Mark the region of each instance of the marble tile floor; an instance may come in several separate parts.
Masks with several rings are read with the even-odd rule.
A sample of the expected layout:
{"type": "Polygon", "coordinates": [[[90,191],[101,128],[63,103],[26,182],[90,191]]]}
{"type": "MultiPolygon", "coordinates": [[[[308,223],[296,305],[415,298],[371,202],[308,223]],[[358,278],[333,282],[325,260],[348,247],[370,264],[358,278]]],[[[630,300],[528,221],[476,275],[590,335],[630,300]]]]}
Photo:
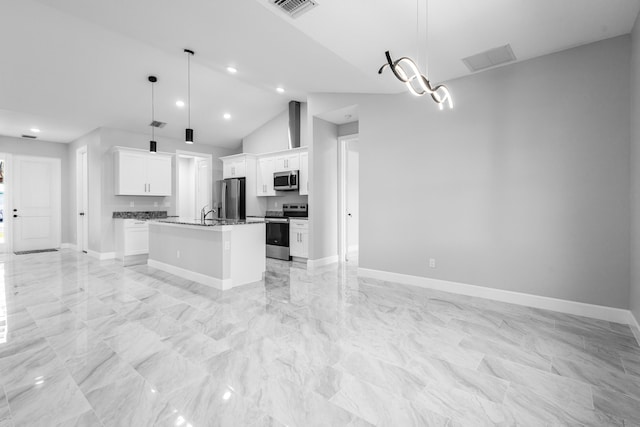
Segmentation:
{"type": "Polygon", "coordinates": [[[335,266],[309,272],[300,264],[270,260],[264,281],[223,293],[145,266],[124,267],[113,261],[99,261],[69,250],[0,258],[0,426],[401,426],[568,425],[605,426],[640,426],[640,348],[632,330],[624,325],[356,277],[354,266],[335,266]]]}

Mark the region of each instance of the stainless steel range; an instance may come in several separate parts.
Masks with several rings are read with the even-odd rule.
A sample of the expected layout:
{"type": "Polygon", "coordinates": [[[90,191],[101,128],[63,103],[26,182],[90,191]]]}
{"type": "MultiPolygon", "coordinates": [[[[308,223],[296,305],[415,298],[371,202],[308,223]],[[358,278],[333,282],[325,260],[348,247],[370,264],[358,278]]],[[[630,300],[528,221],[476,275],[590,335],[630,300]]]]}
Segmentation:
{"type": "Polygon", "coordinates": [[[286,260],[290,260],[289,239],[289,217],[308,217],[308,206],[305,202],[300,204],[283,204],[283,211],[267,211],[265,216],[266,228],[266,256],[272,258],[286,260]]]}

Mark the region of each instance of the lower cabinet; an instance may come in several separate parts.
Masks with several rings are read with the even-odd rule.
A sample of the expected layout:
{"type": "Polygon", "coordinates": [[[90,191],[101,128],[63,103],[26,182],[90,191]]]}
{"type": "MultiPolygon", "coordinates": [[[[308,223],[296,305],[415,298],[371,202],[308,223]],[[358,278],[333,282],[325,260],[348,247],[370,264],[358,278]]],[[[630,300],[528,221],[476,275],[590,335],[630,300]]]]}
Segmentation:
{"type": "Polygon", "coordinates": [[[290,255],[294,257],[308,258],[308,220],[290,219],[290,234],[289,238],[290,246],[290,255]]]}
{"type": "Polygon", "coordinates": [[[115,246],[117,259],[123,259],[127,256],[148,254],[149,250],[149,234],[147,221],[132,219],[116,219],[115,230],[115,246]]]}

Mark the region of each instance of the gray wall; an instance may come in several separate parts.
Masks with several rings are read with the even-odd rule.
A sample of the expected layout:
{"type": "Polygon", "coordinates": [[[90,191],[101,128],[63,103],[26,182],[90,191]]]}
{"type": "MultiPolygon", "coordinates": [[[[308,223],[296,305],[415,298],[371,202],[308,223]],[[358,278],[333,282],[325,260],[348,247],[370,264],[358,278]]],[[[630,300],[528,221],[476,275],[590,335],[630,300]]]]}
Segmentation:
{"type": "MultiPolygon", "coordinates": [[[[69,208],[70,194],[66,190],[69,185],[69,181],[70,177],[69,170],[68,148],[66,144],[12,137],[0,135],[0,153],[6,153],[14,155],[19,155],[57,158],[61,160],[61,242],[66,243],[70,242],[71,230],[69,218],[70,212],[69,208]]],[[[75,237],[75,228],[72,233],[75,237]]]]}
{"type": "Polygon", "coordinates": [[[338,126],[338,136],[345,136],[358,134],[359,130],[359,123],[356,121],[347,123],[338,126]]]}
{"type": "MultiPolygon", "coordinates": [[[[312,95],[308,101],[309,117],[359,103],[360,177],[360,267],[622,308],[628,307],[630,273],[630,149],[630,36],[622,36],[447,82],[457,104],[453,111],[440,111],[429,99],[413,97],[406,93],[391,96],[355,95],[312,95]],[[437,259],[437,269],[428,269],[428,257],[437,259]]],[[[311,201],[312,260],[319,257],[314,238],[334,231],[322,216],[336,216],[332,205],[320,206],[311,201]]],[[[314,158],[311,178],[313,193],[332,192],[334,184],[314,158]]],[[[325,142],[313,140],[312,155],[316,155],[316,146],[325,142]]]]}
{"type": "Polygon", "coordinates": [[[313,146],[309,156],[310,172],[309,195],[309,217],[313,219],[309,224],[310,241],[309,250],[309,259],[316,260],[338,255],[338,222],[337,218],[338,210],[338,201],[337,197],[338,191],[338,158],[337,125],[318,118],[312,117],[313,146]]]}
{"type": "Polygon", "coordinates": [[[632,36],[631,92],[632,99],[631,106],[631,160],[632,176],[631,180],[632,188],[631,198],[632,208],[632,246],[631,257],[632,261],[631,272],[630,307],[636,319],[640,321],[640,200],[640,14],[636,20],[632,36]]]}
{"type": "MultiPolygon", "coordinates": [[[[173,185],[173,195],[169,197],[133,196],[115,196],[114,191],[114,168],[112,147],[119,146],[148,150],[149,136],[110,128],[101,128],[71,143],[69,155],[70,161],[73,166],[73,178],[67,187],[73,195],[73,206],[75,206],[75,165],[76,149],[81,146],[88,145],[89,191],[89,250],[104,253],[114,252],[114,223],[112,217],[113,211],[132,211],[165,210],[171,215],[176,214],[175,179],[175,156],[173,163],[172,181],[173,185]],[[134,207],[129,206],[133,201],[134,207]]],[[[204,144],[187,145],[182,141],[156,136],[159,152],[166,152],[175,154],[176,150],[196,152],[213,155],[213,176],[214,182],[222,178],[222,163],[219,157],[238,153],[238,149],[226,149],[204,144]]],[[[70,219],[73,232],[73,243],[75,243],[76,216],[72,215],[70,219]]]]}

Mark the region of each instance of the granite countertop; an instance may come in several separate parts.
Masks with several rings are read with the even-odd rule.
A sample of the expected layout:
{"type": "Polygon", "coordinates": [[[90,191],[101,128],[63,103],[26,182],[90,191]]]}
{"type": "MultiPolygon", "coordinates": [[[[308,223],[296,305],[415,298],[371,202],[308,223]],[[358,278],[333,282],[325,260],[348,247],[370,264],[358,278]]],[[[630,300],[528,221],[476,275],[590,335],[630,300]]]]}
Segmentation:
{"type": "Polygon", "coordinates": [[[248,220],[220,219],[206,219],[203,223],[200,219],[195,219],[175,217],[169,217],[165,218],[155,219],[155,222],[171,224],[176,224],[208,227],[217,226],[239,225],[264,223],[264,221],[248,220]]]}
{"type": "Polygon", "coordinates": [[[143,220],[150,219],[167,218],[167,211],[121,211],[119,212],[113,212],[112,218],[117,219],[136,219],[143,220]]]}

